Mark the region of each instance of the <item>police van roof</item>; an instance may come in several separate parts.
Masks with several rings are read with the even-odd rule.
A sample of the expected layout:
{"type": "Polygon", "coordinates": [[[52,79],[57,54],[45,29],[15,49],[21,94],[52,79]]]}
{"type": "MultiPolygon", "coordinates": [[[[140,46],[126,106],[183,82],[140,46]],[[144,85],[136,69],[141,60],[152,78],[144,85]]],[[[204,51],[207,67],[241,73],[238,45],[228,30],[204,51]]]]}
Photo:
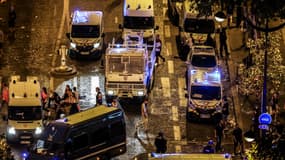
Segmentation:
{"type": "Polygon", "coordinates": [[[102,20],[103,12],[101,11],[75,11],[73,14],[72,24],[75,25],[100,25],[102,20]]]}
{"type": "Polygon", "coordinates": [[[191,70],[191,75],[190,80],[191,78],[191,84],[202,85],[210,86],[215,85],[221,85],[221,76],[219,71],[217,70],[213,71],[201,70],[191,70]]]}
{"type": "Polygon", "coordinates": [[[205,18],[212,19],[215,17],[211,16],[206,17],[204,16],[197,16],[199,15],[199,11],[197,9],[197,3],[195,1],[189,0],[184,0],[183,4],[184,2],[185,12],[186,12],[185,15],[186,17],[184,18],[199,18],[203,19],[205,18]]]}
{"type": "Polygon", "coordinates": [[[82,122],[88,120],[92,119],[96,117],[98,117],[105,114],[113,112],[120,109],[113,107],[108,107],[104,105],[100,105],[102,106],[97,106],[83,111],[75,114],[70,115],[62,119],[57,119],[55,123],[63,123],[69,125],[74,125],[82,122]]]}
{"type": "Polygon", "coordinates": [[[16,106],[18,107],[23,106],[41,106],[40,91],[40,85],[37,79],[37,77],[29,77],[28,76],[27,81],[20,81],[20,77],[14,76],[16,77],[12,77],[12,79],[10,83],[9,84],[9,107],[16,106]]]}
{"type": "Polygon", "coordinates": [[[226,153],[224,154],[212,154],[194,153],[189,154],[179,153],[159,154],[155,153],[151,153],[147,155],[139,155],[133,158],[133,160],[163,160],[161,159],[166,160],[230,160],[232,159],[231,155],[226,153]]]}
{"type": "Polygon", "coordinates": [[[124,5],[124,9],[123,7],[124,12],[124,16],[135,16],[139,17],[148,16],[154,16],[153,7],[153,0],[125,0],[124,5]]]}

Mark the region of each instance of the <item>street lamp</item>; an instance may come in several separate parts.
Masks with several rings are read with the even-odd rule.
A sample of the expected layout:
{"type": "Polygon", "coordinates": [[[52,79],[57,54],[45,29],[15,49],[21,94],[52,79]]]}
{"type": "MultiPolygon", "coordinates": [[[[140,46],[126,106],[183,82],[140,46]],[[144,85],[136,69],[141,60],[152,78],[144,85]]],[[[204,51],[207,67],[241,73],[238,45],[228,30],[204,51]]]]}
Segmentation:
{"type": "Polygon", "coordinates": [[[222,23],[226,18],[226,16],[224,12],[220,11],[218,12],[213,16],[215,16],[215,20],[220,23],[222,23]]]}
{"type": "Polygon", "coordinates": [[[244,133],[244,137],[245,141],[250,143],[254,141],[255,139],[255,135],[254,131],[250,130],[244,133]]]}

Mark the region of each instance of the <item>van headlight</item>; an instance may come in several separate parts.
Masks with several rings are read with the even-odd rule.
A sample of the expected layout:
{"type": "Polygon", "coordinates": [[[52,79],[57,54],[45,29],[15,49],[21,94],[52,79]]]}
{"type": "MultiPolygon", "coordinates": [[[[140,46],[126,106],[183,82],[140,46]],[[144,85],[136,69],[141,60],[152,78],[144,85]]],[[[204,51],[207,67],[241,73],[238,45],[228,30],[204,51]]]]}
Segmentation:
{"type": "Polygon", "coordinates": [[[70,45],[72,48],[76,48],[76,43],[71,42],[70,45]]]}
{"type": "Polygon", "coordinates": [[[100,45],[100,43],[96,43],[92,46],[95,48],[98,48],[100,45]]]}
{"type": "Polygon", "coordinates": [[[114,91],[112,90],[108,90],[107,93],[109,95],[114,95],[114,91]]]}
{"type": "Polygon", "coordinates": [[[42,128],[41,127],[37,127],[35,130],[35,134],[37,134],[37,135],[42,133],[42,128]]]}
{"type": "Polygon", "coordinates": [[[143,96],[144,94],[144,92],[143,91],[139,91],[137,92],[138,96],[143,96]]]}
{"type": "Polygon", "coordinates": [[[14,127],[9,127],[8,130],[8,134],[13,135],[17,134],[16,133],[16,131],[14,127]]]}

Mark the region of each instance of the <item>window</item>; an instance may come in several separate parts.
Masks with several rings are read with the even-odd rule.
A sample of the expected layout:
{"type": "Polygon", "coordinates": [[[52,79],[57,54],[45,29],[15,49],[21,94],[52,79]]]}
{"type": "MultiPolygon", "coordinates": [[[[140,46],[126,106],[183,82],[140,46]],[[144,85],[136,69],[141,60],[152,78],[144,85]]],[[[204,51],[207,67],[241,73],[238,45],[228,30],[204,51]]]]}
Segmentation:
{"type": "Polygon", "coordinates": [[[91,141],[92,145],[96,145],[106,142],[104,141],[108,141],[109,139],[108,127],[104,127],[100,129],[95,131],[91,134],[91,141]]]}
{"type": "Polygon", "coordinates": [[[125,134],[125,129],[124,124],[120,121],[112,124],[111,125],[111,137],[120,136],[125,134]]]}
{"type": "Polygon", "coordinates": [[[88,134],[84,132],[79,135],[73,137],[73,148],[74,150],[78,150],[84,148],[84,147],[88,147],[88,143],[89,139],[88,138],[88,134]]]}

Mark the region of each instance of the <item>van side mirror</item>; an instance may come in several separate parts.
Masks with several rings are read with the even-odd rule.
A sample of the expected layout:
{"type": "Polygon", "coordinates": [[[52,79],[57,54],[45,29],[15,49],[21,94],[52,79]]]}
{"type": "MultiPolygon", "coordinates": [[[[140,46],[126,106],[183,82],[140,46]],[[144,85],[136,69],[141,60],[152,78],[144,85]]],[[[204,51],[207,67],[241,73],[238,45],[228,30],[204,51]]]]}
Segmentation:
{"type": "Polygon", "coordinates": [[[70,38],[70,33],[66,33],[66,36],[69,40],[70,38]]]}
{"type": "Polygon", "coordinates": [[[100,36],[104,38],[105,37],[105,33],[101,33],[103,34],[100,36]]]}
{"type": "Polygon", "coordinates": [[[155,30],[158,30],[159,28],[159,26],[157,26],[156,25],[155,30]]]}
{"type": "Polygon", "coordinates": [[[186,98],[188,98],[188,94],[186,92],[185,97],[186,98]]]}
{"type": "Polygon", "coordinates": [[[119,24],[118,28],[120,29],[124,29],[123,28],[122,24],[119,24]]]}

